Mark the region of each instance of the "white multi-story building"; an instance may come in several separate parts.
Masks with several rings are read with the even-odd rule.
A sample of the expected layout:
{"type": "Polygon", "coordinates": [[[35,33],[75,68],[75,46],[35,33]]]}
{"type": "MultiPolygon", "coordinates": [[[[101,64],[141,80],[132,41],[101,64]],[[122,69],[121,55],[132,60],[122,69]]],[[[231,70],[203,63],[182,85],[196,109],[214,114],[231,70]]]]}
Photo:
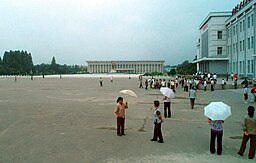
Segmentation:
{"type": "Polygon", "coordinates": [[[200,37],[199,41],[197,45],[197,60],[193,62],[197,64],[198,71],[205,72],[217,73],[222,74],[230,73],[238,74],[239,77],[255,77],[255,63],[256,59],[255,38],[256,30],[255,21],[256,9],[255,11],[256,4],[256,0],[243,0],[230,12],[224,12],[210,13],[200,26],[200,37]]]}
{"type": "Polygon", "coordinates": [[[222,74],[226,74],[227,72],[227,65],[229,58],[227,57],[227,53],[226,38],[227,34],[226,30],[225,21],[231,16],[231,12],[211,12],[201,24],[199,27],[200,32],[200,36],[199,40],[197,44],[197,60],[194,61],[194,63],[197,63],[197,70],[201,72],[208,72],[222,74]]]}
{"type": "Polygon", "coordinates": [[[160,60],[156,61],[151,61],[147,60],[149,61],[86,61],[88,65],[88,72],[91,73],[109,73],[113,72],[120,73],[133,73],[137,74],[146,73],[158,72],[163,73],[164,65],[164,61],[160,60]]]}
{"type": "Polygon", "coordinates": [[[255,54],[255,24],[254,26],[255,18],[255,12],[256,12],[255,8],[256,0],[249,0],[240,3],[237,7],[232,10],[233,15],[225,22],[228,35],[227,36],[227,45],[228,51],[227,51],[229,59],[228,66],[228,72],[238,74],[240,78],[244,76],[251,77],[255,77],[255,58],[254,60],[255,54]]]}

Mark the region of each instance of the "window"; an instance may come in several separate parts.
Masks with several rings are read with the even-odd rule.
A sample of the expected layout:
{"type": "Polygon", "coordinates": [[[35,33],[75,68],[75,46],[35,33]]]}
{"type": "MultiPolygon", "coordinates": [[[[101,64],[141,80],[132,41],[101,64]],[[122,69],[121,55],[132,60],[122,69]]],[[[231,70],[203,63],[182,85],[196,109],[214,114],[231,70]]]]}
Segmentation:
{"type": "Polygon", "coordinates": [[[245,68],[245,60],[244,62],[243,60],[242,65],[243,73],[246,69],[245,68]]]}
{"type": "Polygon", "coordinates": [[[250,38],[248,38],[248,49],[250,49],[250,38]]]}
{"type": "Polygon", "coordinates": [[[239,73],[242,73],[242,61],[240,61],[239,64],[239,73]]]}
{"type": "Polygon", "coordinates": [[[254,73],[254,66],[253,68],[254,64],[253,60],[251,60],[251,61],[251,73],[254,73]]]}
{"type": "Polygon", "coordinates": [[[218,39],[222,39],[222,31],[217,31],[217,37],[218,39]]]}
{"type": "Polygon", "coordinates": [[[240,23],[240,32],[242,32],[242,20],[240,23]]]}
{"type": "Polygon", "coordinates": [[[243,39],[243,51],[245,51],[245,41],[243,39]]]}
{"type": "Polygon", "coordinates": [[[235,34],[235,26],[233,26],[233,37],[235,34]]]}
{"type": "Polygon", "coordinates": [[[217,47],[217,55],[222,55],[222,47],[217,47]]]}
{"type": "Polygon", "coordinates": [[[242,41],[239,42],[240,46],[240,53],[242,50],[242,41]]]}
{"type": "Polygon", "coordinates": [[[247,70],[249,74],[251,69],[250,68],[250,60],[248,60],[247,69],[247,70]]]}
{"type": "Polygon", "coordinates": [[[247,21],[248,25],[248,28],[250,28],[250,15],[248,18],[248,23],[247,21]]]}
{"type": "Polygon", "coordinates": [[[236,51],[238,54],[238,43],[236,43],[236,51]]]}
{"type": "Polygon", "coordinates": [[[233,44],[233,53],[235,53],[235,44],[233,44]]]}
{"type": "Polygon", "coordinates": [[[243,20],[243,32],[245,29],[245,20],[243,20]]]}
{"type": "Polygon", "coordinates": [[[253,19],[254,17],[252,13],[251,18],[251,24],[253,27],[254,24],[254,20],[253,19]]]}
{"type": "Polygon", "coordinates": [[[251,48],[254,48],[254,37],[252,35],[251,40],[251,48]]]}

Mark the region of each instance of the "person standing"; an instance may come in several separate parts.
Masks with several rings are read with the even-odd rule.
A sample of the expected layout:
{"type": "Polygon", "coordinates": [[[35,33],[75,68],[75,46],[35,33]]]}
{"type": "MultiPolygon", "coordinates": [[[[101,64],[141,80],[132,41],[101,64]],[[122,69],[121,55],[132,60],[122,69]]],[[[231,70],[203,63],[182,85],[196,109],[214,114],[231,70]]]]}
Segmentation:
{"type": "Polygon", "coordinates": [[[145,83],[145,88],[147,91],[148,85],[148,80],[146,78],[145,83]]]}
{"type": "Polygon", "coordinates": [[[195,108],[194,107],[195,100],[196,96],[196,92],[194,87],[192,87],[189,93],[190,102],[191,106],[191,109],[195,108]]]}
{"type": "Polygon", "coordinates": [[[252,106],[247,107],[248,115],[244,117],[243,123],[242,123],[244,135],[243,134],[243,139],[241,144],[240,149],[238,153],[242,157],[246,148],[246,145],[249,139],[250,139],[250,145],[248,157],[249,159],[253,159],[255,157],[256,139],[256,119],[254,115],[255,108],[252,106]]]}
{"type": "Polygon", "coordinates": [[[103,80],[100,76],[99,83],[100,81],[100,85],[102,88],[103,84],[103,80]]]}
{"type": "Polygon", "coordinates": [[[211,91],[214,91],[214,80],[211,80],[211,91]]]}
{"type": "Polygon", "coordinates": [[[205,78],[204,83],[204,91],[208,90],[207,89],[207,82],[205,78]]]}
{"type": "Polygon", "coordinates": [[[248,89],[248,85],[245,85],[244,88],[244,102],[247,103],[249,90],[248,89]]]}
{"type": "Polygon", "coordinates": [[[223,80],[222,78],[221,85],[221,86],[224,91],[225,82],[224,78],[223,80]]]}
{"type": "Polygon", "coordinates": [[[164,115],[165,119],[166,117],[171,118],[171,99],[169,97],[165,96],[164,97],[163,99],[164,103],[164,115]]]}
{"type": "Polygon", "coordinates": [[[234,78],[234,74],[232,73],[231,73],[231,78],[232,82],[234,78]]]}
{"type": "Polygon", "coordinates": [[[208,119],[208,124],[209,122],[211,130],[210,145],[210,151],[213,155],[216,151],[215,146],[215,142],[217,136],[217,154],[220,155],[222,154],[222,142],[223,132],[223,128],[222,124],[225,122],[222,120],[214,120],[208,119]]]}
{"type": "Polygon", "coordinates": [[[234,80],[234,86],[236,90],[237,88],[237,79],[234,80]]]}
{"type": "Polygon", "coordinates": [[[139,78],[140,84],[139,88],[143,88],[142,81],[142,77],[140,80],[139,78]]]}
{"type": "Polygon", "coordinates": [[[154,107],[155,109],[153,115],[154,131],[153,138],[149,140],[153,141],[157,141],[157,139],[159,143],[163,143],[163,141],[164,143],[163,138],[161,130],[161,124],[163,121],[163,117],[162,119],[160,108],[159,110],[160,103],[158,100],[154,101],[154,107]]]}
{"type": "Polygon", "coordinates": [[[111,76],[110,81],[112,84],[113,82],[113,76],[111,76]]]}
{"type": "Polygon", "coordinates": [[[117,104],[116,107],[114,111],[117,117],[117,135],[120,136],[125,135],[124,131],[125,117],[125,109],[128,109],[128,105],[127,101],[124,105],[123,100],[123,98],[122,97],[118,97],[117,102],[116,100],[117,104]]]}

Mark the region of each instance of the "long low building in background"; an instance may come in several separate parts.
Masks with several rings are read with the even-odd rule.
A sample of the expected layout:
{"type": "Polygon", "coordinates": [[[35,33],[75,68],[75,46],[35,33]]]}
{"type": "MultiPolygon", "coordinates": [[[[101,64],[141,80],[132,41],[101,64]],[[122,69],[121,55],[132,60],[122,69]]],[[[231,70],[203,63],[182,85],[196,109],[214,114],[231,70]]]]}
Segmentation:
{"type": "Polygon", "coordinates": [[[156,72],[163,73],[164,69],[164,62],[166,62],[162,60],[158,60],[154,61],[155,60],[149,61],[150,60],[147,60],[143,61],[86,61],[88,65],[88,72],[91,73],[128,73],[139,74],[156,72]]]}

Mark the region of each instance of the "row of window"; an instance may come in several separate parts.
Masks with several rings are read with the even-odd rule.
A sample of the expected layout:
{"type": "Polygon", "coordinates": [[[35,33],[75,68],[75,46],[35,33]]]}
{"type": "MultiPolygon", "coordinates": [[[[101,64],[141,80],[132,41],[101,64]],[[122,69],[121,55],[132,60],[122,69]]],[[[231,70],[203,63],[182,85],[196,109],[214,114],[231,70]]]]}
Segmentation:
{"type": "MultiPolygon", "coordinates": [[[[236,43],[232,45],[232,49],[233,48],[232,50],[231,47],[231,45],[227,47],[227,54],[231,54],[232,52],[233,49],[233,52],[234,53],[236,53],[238,50],[238,44],[236,43]]],[[[251,36],[253,37],[247,39],[247,44],[248,42],[247,47],[249,49],[253,49],[254,47],[254,36],[251,36]]],[[[245,51],[245,40],[243,40],[239,42],[239,50],[240,52],[245,51]]]]}
{"type": "MultiPolygon", "coordinates": [[[[254,61],[252,60],[247,60],[247,72],[248,74],[253,73],[254,73],[254,61]]],[[[245,69],[246,71],[245,66],[246,68],[245,61],[240,61],[239,64],[239,71],[238,69],[239,73],[244,73],[244,71],[245,69]]],[[[237,70],[235,69],[238,68],[237,62],[233,62],[233,70],[237,70]]],[[[229,68],[231,68],[231,63],[229,63],[229,68]]]]}
{"type": "MultiPolygon", "coordinates": [[[[247,17],[247,27],[249,28],[254,25],[254,16],[252,13],[252,15],[247,17]]],[[[239,26],[240,32],[245,31],[245,20],[243,20],[239,22],[239,26]]],[[[238,32],[238,26],[237,24],[233,26],[233,36],[235,36],[238,32]]],[[[227,36],[228,38],[231,37],[232,33],[232,28],[228,29],[227,30],[227,36]]]]}

